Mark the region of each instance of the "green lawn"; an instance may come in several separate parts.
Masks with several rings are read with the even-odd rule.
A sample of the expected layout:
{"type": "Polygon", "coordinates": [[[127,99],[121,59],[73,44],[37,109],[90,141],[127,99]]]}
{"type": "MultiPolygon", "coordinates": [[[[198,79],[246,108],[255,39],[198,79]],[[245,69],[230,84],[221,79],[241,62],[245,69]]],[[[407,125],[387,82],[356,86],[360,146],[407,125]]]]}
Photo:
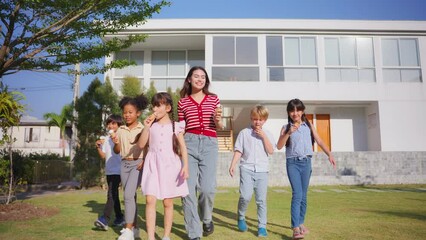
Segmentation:
{"type": "MultiPolygon", "coordinates": [[[[306,224],[312,232],[304,239],[325,239],[329,240],[338,239],[426,239],[426,185],[394,185],[390,186],[311,186],[308,197],[308,211],[306,224]]],[[[55,207],[60,209],[60,213],[52,217],[16,222],[0,222],[0,239],[116,239],[119,234],[120,228],[111,228],[107,231],[98,231],[93,226],[93,222],[101,211],[105,202],[105,192],[100,190],[80,190],[35,197],[24,201],[35,205],[55,207]]],[[[215,233],[205,239],[235,240],[240,239],[258,239],[256,235],[257,230],[256,209],[253,198],[247,214],[249,231],[244,233],[238,232],[236,225],[236,211],[239,194],[236,188],[222,189],[217,192],[214,213],[215,233]]],[[[268,239],[291,239],[290,218],[291,189],[287,188],[270,188],[268,194],[268,239]]],[[[172,239],[186,239],[180,200],[176,199],[174,223],[172,234],[172,239]]],[[[142,239],[146,239],[146,234],[144,230],[144,200],[139,191],[138,209],[142,239]]],[[[160,200],[158,206],[157,218],[159,239],[162,235],[162,210],[160,200]]]]}

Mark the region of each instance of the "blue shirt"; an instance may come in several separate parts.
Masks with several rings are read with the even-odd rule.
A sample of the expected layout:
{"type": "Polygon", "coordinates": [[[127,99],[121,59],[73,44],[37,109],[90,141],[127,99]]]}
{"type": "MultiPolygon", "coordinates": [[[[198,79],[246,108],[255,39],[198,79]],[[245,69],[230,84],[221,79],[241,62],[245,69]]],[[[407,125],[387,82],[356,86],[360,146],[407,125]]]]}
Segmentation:
{"type": "MultiPolygon", "coordinates": [[[[238,151],[242,153],[240,161],[240,165],[245,168],[251,170],[255,172],[269,172],[269,154],[267,153],[262,140],[254,131],[250,126],[240,131],[234,146],[234,151],[238,151]]],[[[271,133],[263,128],[264,132],[275,150],[275,142],[271,133]]]]}
{"type": "MultiPolygon", "coordinates": [[[[312,156],[313,154],[313,149],[312,145],[311,132],[309,127],[304,121],[297,130],[290,135],[289,140],[288,138],[289,144],[287,148],[286,146],[286,158],[312,156]]],[[[286,125],[283,127],[285,128],[288,126],[286,125]]]]}

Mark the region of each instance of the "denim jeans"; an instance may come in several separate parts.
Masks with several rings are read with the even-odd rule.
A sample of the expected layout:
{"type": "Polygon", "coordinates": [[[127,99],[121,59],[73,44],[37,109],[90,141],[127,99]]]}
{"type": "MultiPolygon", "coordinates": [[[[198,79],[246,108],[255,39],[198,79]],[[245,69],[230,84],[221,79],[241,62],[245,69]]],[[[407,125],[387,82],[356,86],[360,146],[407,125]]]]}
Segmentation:
{"type": "Polygon", "coordinates": [[[287,173],[292,189],[291,214],[291,227],[294,228],[299,226],[304,223],[306,213],[307,205],[307,192],[310,178],[312,170],[311,163],[311,157],[295,157],[293,158],[287,158],[286,163],[287,173]]]}
{"type": "Polygon", "coordinates": [[[266,228],[267,220],[267,196],[268,176],[268,172],[255,172],[240,166],[240,189],[239,187],[240,196],[238,204],[238,220],[245,219],[246,211],[251,199],[254,191],[255,197],[257,208],[258,224],[258,228],[266,228]]]}
{"type": "Polygon", "coordinates": [[[204,223],[210,223],[212,219],[213,206],[216,189],[216,168],[218,156],[218,145],[217,138],[201,135],[189,133],[185,133],[185,140],[188,152],[188,159],[189,177],[187,180],[189,191],[189,195],[188,195],[182,199],[184,215],[184,220],[187,233],[190,239],[200,237],[202,236],[202,228],[201,221],[204,223]]]}

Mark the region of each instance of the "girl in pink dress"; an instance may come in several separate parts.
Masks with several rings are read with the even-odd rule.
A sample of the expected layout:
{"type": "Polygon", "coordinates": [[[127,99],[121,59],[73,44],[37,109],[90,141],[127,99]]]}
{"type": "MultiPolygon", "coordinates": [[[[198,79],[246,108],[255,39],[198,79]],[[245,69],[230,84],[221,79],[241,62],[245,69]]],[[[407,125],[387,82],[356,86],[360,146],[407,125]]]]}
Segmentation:
{"type": "Polygon", "coordinates": [[[155,240],[156,210],[156,199],[163,200],[164,210],[164,235],[163,240],[168,240],[171,232],[173,217],[173,198],[186,196],[189,192],[186,180],[189,176],[187,151],[183,135],[185,127],[185,122],[172,122],[173,117],[172,102],[171,96],[165,92],[161,92],[154,95],[152,99],[153,114],[145,119],[144,124],[144,128],[138,143],[140,148],[145,148],[148,144],[148,152],[145,158],[141,184],[142,192],[146,197],[146,227],[149,240],[155,240]],[[169,113],[172,115],[170,119],[169,113]]]}

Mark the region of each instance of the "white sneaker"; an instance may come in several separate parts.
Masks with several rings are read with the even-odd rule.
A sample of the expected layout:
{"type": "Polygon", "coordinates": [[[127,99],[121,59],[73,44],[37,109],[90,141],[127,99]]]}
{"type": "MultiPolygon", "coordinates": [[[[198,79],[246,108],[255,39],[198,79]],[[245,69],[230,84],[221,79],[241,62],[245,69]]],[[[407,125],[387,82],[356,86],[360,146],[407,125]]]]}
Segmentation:
{"type": "Polygon", "coordinates": [[[121,235],[120,235],[117,240],[134,240],[134,234],[132,230],[128,228],[124,228],[120,231],[121,235]]]}
{"type": "Polygon", "coordinates": [[[135,239],[138,238],[140,238],[140,232],[139,228],[135,227],[133,229],[133,234],[135,239]]]}

